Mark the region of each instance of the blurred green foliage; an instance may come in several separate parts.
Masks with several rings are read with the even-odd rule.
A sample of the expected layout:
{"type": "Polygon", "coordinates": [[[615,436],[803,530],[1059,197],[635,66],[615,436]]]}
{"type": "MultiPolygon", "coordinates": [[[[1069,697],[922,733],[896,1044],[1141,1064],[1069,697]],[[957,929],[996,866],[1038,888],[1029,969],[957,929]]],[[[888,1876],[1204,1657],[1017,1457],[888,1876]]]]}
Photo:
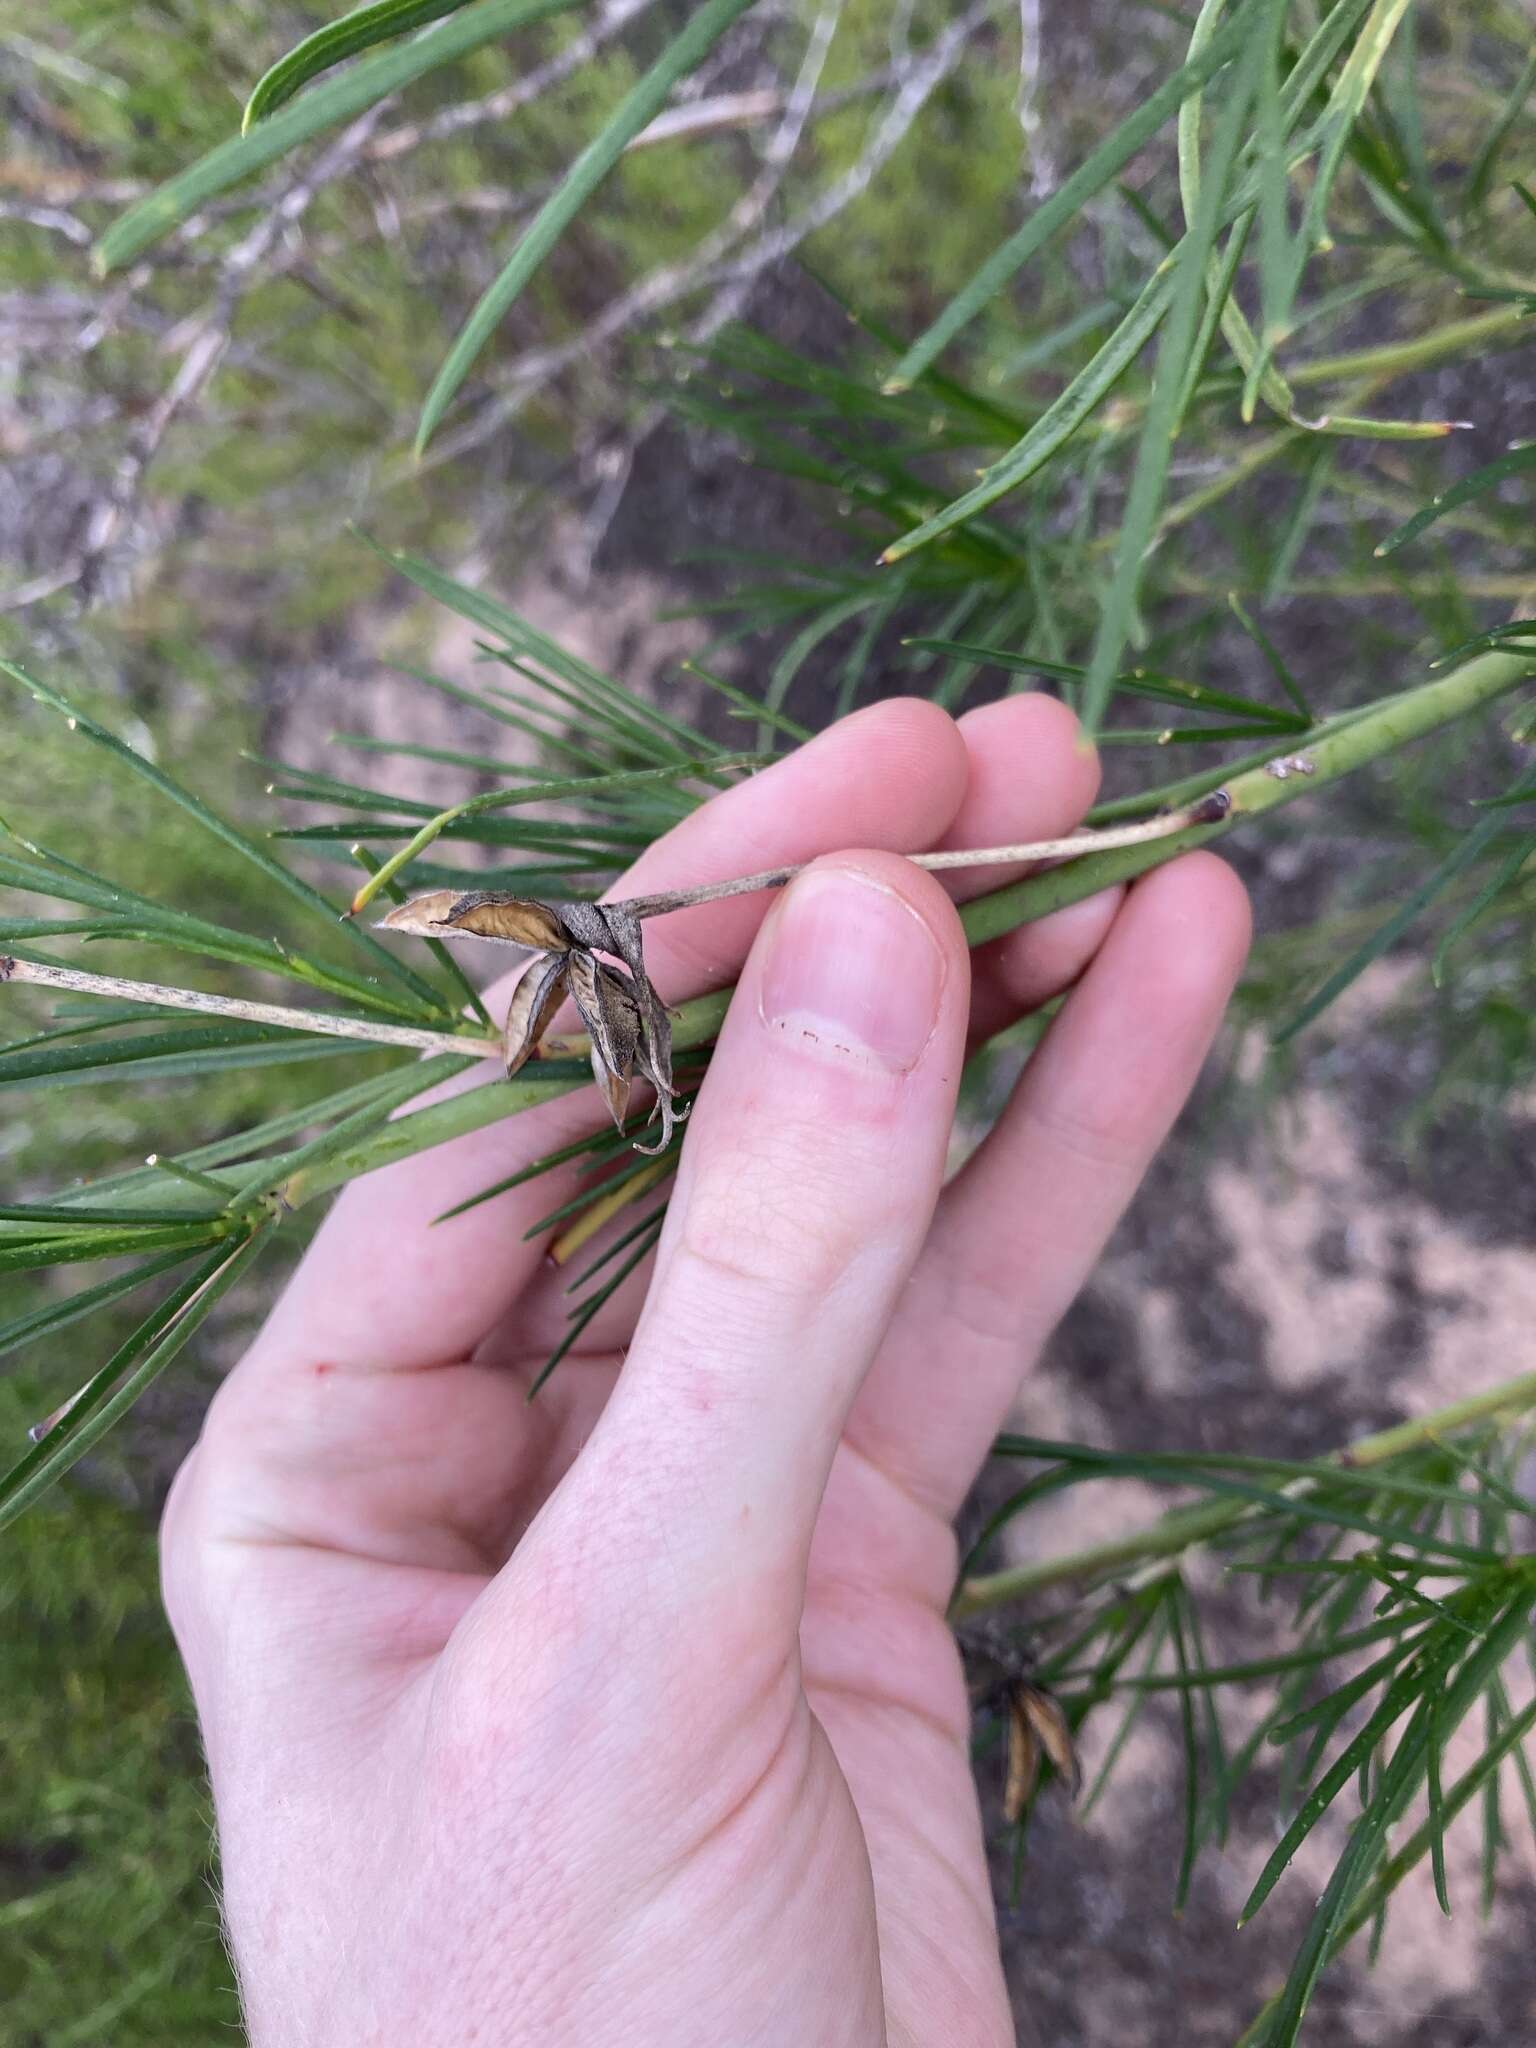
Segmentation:
{"type": "MultiPolygon", "coordinates": [[[[0,1740],[7,1762],[0,1780],[0,1998],[9,2048],[125,2048],[206,2047],[239,2021],[209,1870],[211,1814],[184,1680],[158,1600],[155,1555],[141,1514],[74,1488],[33,1515],[8,1549],[0,1587],[0,1740]]],[[[0,1377],[0,1434],[17,1442],[46,1398],[35,1375],[0,1377]]]]}

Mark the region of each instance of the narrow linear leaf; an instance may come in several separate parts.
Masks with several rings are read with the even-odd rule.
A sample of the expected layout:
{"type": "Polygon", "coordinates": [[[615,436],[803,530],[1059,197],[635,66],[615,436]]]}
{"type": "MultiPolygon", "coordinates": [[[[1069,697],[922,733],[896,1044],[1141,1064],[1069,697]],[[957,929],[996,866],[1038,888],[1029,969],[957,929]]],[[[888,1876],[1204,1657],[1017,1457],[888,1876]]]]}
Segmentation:
{"type": "MultiPolygon", "coordinates": [[[[1277,183],[1282,223],[1287,162],[1284,147],[1284,116],[1280,98],[1279,51],[1287,9],[1284,0],[1258,0],[1250,31],[1260,51],[1257,90],[1259,105],[1256,127],[1258,204],[1267,243],[1277,183]]],[[[1293,419],[1292,394],[1273,366],[1262,367],[1262,351],[1242,309],[1230,293],[1252,215],[1236,229],[1224,264],[1213,255],[1207,259],[1207,321],[1217,320],[1236,360],[1245,373],[1240,416],[1251,421],[1258,391],[1262,388],[1266,402],[1282,419],[1293,419]]],[[[1179,109],[1177,141],[1180,189],[1186,223],[1193,227],[1203,183],[1200,153],[1203,96],[1193,94],[1179,109]]],[[[1194,56],[1214,33],[1228,0],[1204,0],[1191,37],[1190,54],[1194,56]]],[[[1268,260],[1261,248],[1261,271],[1267,275],[1268,260]]]]}
{"type": "Polygon", "coordinates": [[[1103,603],[1078,712],[1086,733],[1092,736],[1101,722],[1121,659],[1135,626],[1144,571],[1166,483],[1173,443],[1179,429],[1188,368],[1204,304],[1208,266],[1255,86],[1263,45],[1256,41],[1241,63],[1217,124],[1203,176],[1199,204],[1177,261],[1167,322],[1159,347],[1156,371],[1119,533],[1109,589],[1103,603]]]}
{"type": "Polygon", "coordinates": [[[135,1256],[139,1253],[178,1248],[189,1254],[229,1235],[226,1227],[211,1229],[207,1222],[188,1221],[175,1225],[73,1232],[15,1243],[0,1242],[0,1274],[51,1268],[63,1265],[135,1256]]]}
{"type": "Polygon", "coordinates": [[[1154,90],[1138,109],[1112,132],[1002,246],[998,248],[902,357],[884,387],[893,394],[909,388],[953,339],[1060,229],[1078,218],[1084,206],[1116,177],[1135,153],[1174,115],[1182,101],[1208,81],[1250,42],[1254,7],[1242,8],[1200,52],[1154,90]]]}
{"type": "Polygon", "coordinates": [[[231,1249],[224,1246],[185,1280],[84,1387],[67,1412],[0,1482],[0,1530],[38,1499],[126,1413],[197,1332],[222,1297],[236,1284],[264,1246],[264,1237],[257,1234],[231,1249]]]}
{"type": "Polygon", "coordinates": [[[418,78],[522,26],[565,10],[575,0],[481,0],[400,48],[380,51],[243,134],[222,144],[138,202],[116,220],[97,243],[93,261],[99,272],[108,273],[137,257],[221,193],[338,123],[348,120],[418,78]]]}
{"type": "MultiPolygon", "coordinates": [[[[667,1203],[663,1202],[649,1212],[616,1239],[571,1281],[565,1292],[574,1293],[590,1282],[603,1267],[629,1247],[636,1239],[658,1227],[665,1218],[667,1203]]],[[[670,1163],[667,1171],[676,1170],[670,1163]]]]}
{"type": "MultiPolygon", "coordinates": [[[[328,927],[336,924],[339,916],[336,907],[255,842],[229,823],[152,762],[80,710],[57,691],[9,660],[0,659],[0,671],[27,690],[34,699],[64,716],[72,730],[122,763],[308,912],[319,915],[328,927]]],[[[351,941],[379,968],[412,990],[427,1018],[442,1015],[442,994],[403,964],[363,928],[348,925],[351,941]]]]}
{"type": "Polygon", "coordinates": [[[60,1302],[54,1302],[0,1326],[0,1358],[46,1335],[50,1335],[88,1316],[184,1263],[188,1254],[178,1249],[147,1261],[128,1272],[79,1291],[60,1302]]]}
{"type": "Polygon", "coordinates": [[[675,85],[695,68],[754,0],[708,0],[693,13],[683,31],[624,99],[597,136],[586,146],[528,227],[508,264],[481,298],[450,351],[424,402],[415,442],[417,454],[423,452],[450,403],[499,324],[562,235],[615,166],[627,147],[661,110],[675,85]]]}
{"type": "MultiPolygon", "coordinates": [[[[1428,1819],[1380,1865],[1331,1937],[1326,1959],[1330,1961],[1373,1919],[1383,1904],[1429,1851],[1434,1831],[1428,1819]]],[[[1502,1727],[1497,1743],[1483,1754],[1442,1796],[1442,1825],[1447,1828],[1483,1789],[1490,1775],[1496,1772],[1512,1752],[1518,1756],[1521,1744],[1536,1725],[1536,1700],[1531,1701],[1502,1727]]],[[[1269,2029],[1280,2002],[1279,1994],[1269,2000],[1237,2044],[1237,2048],[1257,2048],[1271,2039],[1269,2029]]]]}
{"type": "Polygon", "coordinates": [[[86,1043],[73,1039],[63,1046],[43,1046],[30,1051],[0,1054],[0,1088],[77,1079],[138,1081],[175,1071],[195,1071],[194,1066],[174,1067],[172,1063],[195,1058],[204,1071],[268,1063],[273,1057],[298,1059],[365,1050],[358,1043],[325,1039],[236,1020],[86,1043]]]}
{"type": "Polygon", "coordinates": [[[1321,130],[1319,156],[1302,219],[1281,278],[1276,281],[1262,345],[1261,366],[1286,331],[1302,276],[1315,249],[1325,238],[1328,207],[1347,146],[1379,70],[1411,4],[1411,0],[1376,0],[1344,67],[1329,102],[1321,130]]]}
{"type": "Polygon", "coordinates": [[[347,59],[465,7],[470,0],[374,0],[313,32],[267,70],[252,90],[242,115],[242,135],[285,103],[314,78],[347,59]]]}
{"type": "MultiPolygon", "coordinates": [[[[115,1229],[172,1225],[180,1226],[199,1219],[186,1209],[153,1209],[114,1205],[106,1207],[19,1204],[0,1206],[0,1223],[15,1225],[33,1225],[42,1230],[58,1229],[67,1233],[84,1228],[99,1230],[108,1222],[115,1229]]],[[[205,1210],[201,1220],[214,1220],[205,1210]]]]}
{"type": "Polygon", "coordinates": [[[351,908],[354,913],[360,911],[427,847],[468,819],[482,819],[486,813],[557,799],[585,801],[614,792],[648,788],[710,773],[761,765],[762,755],[756,753],[682,762],[678,765],[561,782],[527,785],[510,790],[491,791],[445,810],[421,827],[405,845],[373,871],[368,882],[356,893],[351,908]]]}
{"type": "Polygon", "coordinates": [[[1168,1603],[1160,1600],[1147,1637],[1147,1649],[1139,1676],[1122,1682],[1137,1688],[1106,1751],[1098,1773],[1079,1807],[1079,1817],[1085,1820],[1107,1787],[1114,1769],[1146,1705],[1149,1688],[1160,1682],[1155,1675],[1158,1660],[1169,1629],[1168,1603]]]}
{"type": "MultiPolygon", "coordinates": [[[[1186,1684],[1179,1692],[1180,1737],[1183,1755],[1183,1816],[1180,1858],[1175,1887],[1174,1912],[1181,1915],[1187,1903],[1197,1849],[1200,1789],[1200,1769],[1192,1684],[1186,1684]]],[[[1188,1596],[1181,1579],[1175,1575],[1168,1594],[1169,1634],[1177,1671],[1188,1680],[1193,1674],[1187,1635],[1185,1609],[1188,1596]]]]}
{"type": "Polygon", "coordinates": [[[1166,259],[1148,280],[1127,314],[1090,361],[1008,453],[984,472],[981,482],[890,543],[880,560],[893,564],[961,525],[1036,474],[1071,438],[1130,368],[1167,313],[1173,290],[1172,259],[1166,259]]]}
{"type": "Polygon", "coordinates": [[[1261,624],[1249,612],[1235,592],[1229,594],[1229,606],[1235,618],[1257,647],[1302,721],[1309,726],[1314,722],[1314,715],[1293,673],[1261,624]]]}
{"type": "Polygon", "coordinates": [[[445,1053],[414,1061],[384,1077],[357,1106],[280,1161],[265,1160],[233,1190],[230,1207],[236,1208],[267,1193],[297,1172],[313,1169],[390,1120],[401,1107],[435,1086],[484,1062],[445,1053]]]}
{"type": "Polygon", "coordinates": [[[1270,2048],[1293,2048],[1317,1981],[1331,1951],[1335,1932],[1356,1900],[1380,1856],[1388,1829],[1401,1812],[1425,1773],[1431,1713],[1447,1739],[1527,1624],[1532,1595],[1524,1588],[1511,1601],[1487,1617],[1487,1635],[1467,1657],[1443,1697],[1435,1697],[1444,1672],[1427,1670],[1420,1704],[1374,1790],[1372,1802],[1355,1827],[1309,1926],[1278,2004],[1269,2038],[1270,2048]]]}
{"type": "Polygon", "coordinates": [[[664,1210],[643,1234],[630,1253],[605,1281],[572,1312],[568,1330],[529,1386],[527,1398],[532,1401],[564,1358],[572,1351],[605,1303],[643,1262],[659,1239],[664,1219],[664,1210]]]}
{"type": "MultiPolygon", "coordinates": [[[[1467,1600],[1465,1617],[1487,1632],[1478,1650],[1468,1652],[1464,1636],[1445,1627],[1429,1630],[1418,1654],[1392,1679],[1378,1705],[1311,1792],[1265,1864],[1240,1915],[1239,1926],[1247,1923],[1258,1911],[1316,1823],[1398,1718],[1444,1687],[1460,1660],[1469,1666],[1497,1633],[1496,1617],[1528,1609],[1531,1596],[1525,1590],[1511,1603],[1506,1584],[1477,1585],[1467,1600]]],[[[1454,1728],[1446,1692],[1447,1734],[1454,1728]]],[[[1421,1726],[1417,1738],[1422,1748],[1424,1732],[1421,1726]]]]}
{"type": "Polygon", "coordinates": [[[1512,130],[1521,117],[1536,80],[1536,48],[1532,48],[1497,119],[1489,130],[1467,176],[1465,203],[1469,209],[1481,206],[1493,186],[1499,156],[1512,130]]]}
{"type": "Polygon", "coordinates": [[[1501,820],[1490,817],[1471,829],[1412,895],[1357,949],[1295,1014],[1271,1033],[1271,1042],[1276,1045],[1287,1043],[1326,1010],[1375,960],[1387,952],[1433,900],[1463,871],[1480,860],[1504,827],[1501,820]]]}
{"type": "Polygon", "coordinates": [[[1451,949],[1489,912],[1519,877],[1526,865],[1536,859],[1536,831],[1518,840],[1471,903],[1459,914],[1440,941],[1432,962],[1432,978],[1437,986],[1442,986],[1451,949]]]}
{"type": "Polygon", "coordinates": [[[629,1141],[627,1134],[608,1129],[598,1130],[538,1159],[485,1189],[444,1211],[433,1220],[435,1224],[445,1223],[562,1165],[584,1158],[590,1158],[594,1165],[614,1159],[624,1150],[629,1141]]]}
{"type": "MultiPolygon", "coordinates": [[[[365,532],[359,538],[407,580],[463,618],[496,636],[517,654],[542,664],[586,697],[673,739],[688,757],[718,749],[687,725],[582,661],[522,617],[483,592],[464,585],[413,553],[386,548],[365,532]]],[[[470,694],[469,700],[487,708],[482,700],[470,694]]]]}
{"type": "Polygon", "coordinates": [[[1528,443],[1483,466],[1433,498],[1419,511],[1380,542],[1374,550],[1377,557],[1386,557],[1416,538],[1443,516],[1495,489],[1507,478],[1536,468],[1536,443],[1528,443]]]}
{"type": "Polygon", "coordinates": [[[1333,441],[1320,440],[1313,449],[1301,484],[1272,554],[1263,595],[1265,603],[1274,604],[1285,595],[1330,483],[1338,451],[1333,441]]]}
{"type": "Polygon", "coordinates": [[[1406,1615],[1385,1618],[1360,1629],[1336,1636],[1310,1647],[1223,1666],[1207,1666],[1188,1674],[1165,1674],[1120,1681],[1124,1684],[1155,1690],[1172,1690],[1188,1684],[1219,1685],[1246,1682],[1297,1671],[1306,1671],[1401,1632],[1410,1625],[1406,1615]]]}
{"type": "MultiPolygon", "coordinates": [[[[1385,1653],[1338,1686],[1323,1699],[1271,1724],[1267,1739],[1272,1745],[1279,1746],[1290,1742],[1308,1729],[1331,1730],[1349,1709],[1368,1696],[1409,1656],[1420,1648],[1428,1632],[1423,1630],[1419,1635],[1395,1641],[1385,1653]]],[[[1457,1617],[1459,1631],[1466,1634],[1466,1625],[1457,1617]]]]}
{"type": "MultiPolygon", "coordinates": [[[[1113,688],[1134,695],[1187,708],[1227,711],[1289,733],[1306,729],[1312,721],[1253,700],[1139,666],[1116,674],[1113,688]]],[[[944,639],[919,637],[904,643],[1006,670],[1080,683],[1088,672],[1084,666],[1050,660],[1040,655],[944,639]]]]}
{"type": "Polygon", "coordinates": [[[753,719],[763,726],[801,745],[813,736],[810,729],[778,711],[768,709],[760,699],[754,697],[697,660],[689,660],[682,664],[685,673],[696,677],[724,698],[741,717],[753,719]]]}

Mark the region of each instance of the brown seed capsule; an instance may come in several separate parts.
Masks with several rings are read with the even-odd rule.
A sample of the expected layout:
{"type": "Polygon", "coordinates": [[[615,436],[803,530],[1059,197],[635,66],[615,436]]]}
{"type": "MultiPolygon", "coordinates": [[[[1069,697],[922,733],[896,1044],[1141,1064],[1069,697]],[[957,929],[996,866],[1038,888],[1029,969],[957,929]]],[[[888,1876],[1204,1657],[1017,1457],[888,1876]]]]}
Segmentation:
{"type": "Polygon", "coordinates": [[[1009,1688],[1007,1701],[1009,1722],[1008,1763],[1003,1806],[1004,1816],[1010,1825],[1019,1822],[1036,1783],[1042,1752],[1074,1797],[1079,1789],[1081,1773],[1071,1730],[1062,1707],[1049,1692],[1026,1681],[1015,1681],[1009,1688]]]}
{"type": "Polygon", "coordinates": [[[531,950],[566,952],[574,941],[555,910],[543,903],[498,892],[472,892],[438,891],[414,898],[390,912],[381,921],[382,927],[441,938],[468,936],[517,945],[531,950]]]}
{"type": "Polygon", "coordinates": [[[534,961],[517,983],[507,1015],[503,1042],[505,1070],[509,1078],[524,1064],[544,1036],[567,993],[569,955],[552,954],[534,961]]]}
{"type": "Polygon", "coordinates": [[[622,1127],[635,1074],[653,1084],[663,1128],[657,1147],[636,1146],[642,1153],[664,1150],[677,1119],[672,1078],[670,1022],[645,970],[641,920],[618,906],[577,902],[546,903],[494,891],[467,892],[435,891],[411,899],[380,920],[385,928],[441,939],[467,937],[514,945],[542,955],[516,985],[504,1035],[506,1071],[512,1075],[533,1053],[568,991],[590,1035],[593,1074],[615,1121],[622,1127]],[[624,964],[626,974],[597,957],[605,952],[624,964]]]}

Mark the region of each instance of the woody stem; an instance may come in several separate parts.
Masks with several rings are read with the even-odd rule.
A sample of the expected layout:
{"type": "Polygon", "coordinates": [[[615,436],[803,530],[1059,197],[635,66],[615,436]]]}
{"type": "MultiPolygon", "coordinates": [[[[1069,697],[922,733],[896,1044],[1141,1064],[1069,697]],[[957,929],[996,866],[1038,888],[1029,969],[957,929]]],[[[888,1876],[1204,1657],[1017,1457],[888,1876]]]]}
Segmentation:
{"type": "Polygon", "coordinates": [[[0,957],[0,983],[24,983],[271,1026],[302,1032],[416,1050],[497,1057],[502,1053],[499,1040],[392,1025],[364,1019],[245,1000],[166,985],[146,983],[5,956],[0,957]]]}
{"type": "MultiPolygon", "coordinates": [[[[980,849],[955,849],[905,855],[913,865],[932,871],[1074,859],[1090,854],[1136,846],[1222,820],[1230,805],[1225,792],[1219,790],[1186,807],[1137,824],[1096,831],[1082,831],[1066,837],[980,849]]],[[[809,862],[779,867],[726,881],[652,895],[621,899],[612,906],[640,919],[786,884],[804,872],[809,862]]]]}

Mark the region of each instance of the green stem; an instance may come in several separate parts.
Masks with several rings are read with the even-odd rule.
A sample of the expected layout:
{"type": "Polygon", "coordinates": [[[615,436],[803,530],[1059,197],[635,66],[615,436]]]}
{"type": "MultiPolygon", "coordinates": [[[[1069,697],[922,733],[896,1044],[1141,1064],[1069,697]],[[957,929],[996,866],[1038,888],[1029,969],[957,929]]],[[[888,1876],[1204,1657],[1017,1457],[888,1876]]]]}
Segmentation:
{"type": "MultiPolygon", "coordinates": [[[[1040,1591],[1135,1564],[1167,1560],[1237,1524],[1257,1511],[1251,1501],[1225,1499],[1170,1513],[1143,1528],[1106,1542],[966,1580],[952,1604],[951,1617],[958,1619],[1040,1591]]],[[[1536,1405],[1536,1372],[1530,1372],[1460,1400],[1428,1416],[1416,1418],[1375,1433],[1331,1454],[1326,1462],[1351,1469],[1370,1469],[1472,1423],[1503,1413],[1520,1413],[1536,1405]]]]}
{"type": "MultiPolygon", "coordinates": [[[[959,914],[970,945],[978,945],[1145,871],[1191,848],[1207,844],[1239,820],[1284,805],[1447,723],[1462,718],[1518,686],[1536,666],[1532,657],[1495,650],[1459,669],[1319,730],[1309,745],[1300,737],[1312,770],[1277,779],[1270,766],[1252,768],[1225,784],[1233,803],[1224,820],[1151,841],[1074,860],[966,904],[959,914]]],[[[397,1119],[309,1169],[301,1169],[275,1191],[290,1207],[300,1206],[369,1171],[467,1134],[585,1084],[586,1071],[565,1061],[545,1075],[526,1069],[515,1078],[473,1088],[397,1119]]],[[[673,1043],[682,1050],[712,1041],[722,1023],[732,992],[726,988],[683,1005],[674,1024],[673,1043]]]]}
{"type": "Polygon", "coordinates": [[[1222,784],[1232,801],[1225,818],[1142,846],[1085,857],[973,901],[960,913],[970,944],[977,945],[1136,876],[1192,848],[1206,845],[1244,820],[1296,800],[1449,723],[1458,720],[1514,689],[1536,669],[1536,657],[1495,652],[1365,711],[1345,725],[1298,742],[1289,759],[1306,761],[1307,769],[1277,776],[1278,760],[1255,767],[1222,784]]]}
{"type": "Polygon", "coordinates": [[[1529,321],[1520,307],[1501,307],[1497,310],[1446,325],[1419,336],[1370,348],[1298,362],[1287,369],[1292,385],[1306,385],[1365,377],[1395,377],[1413,373],[1505,337],[1512,341],[1523,338],[1517,331],[1529,321]]]}

